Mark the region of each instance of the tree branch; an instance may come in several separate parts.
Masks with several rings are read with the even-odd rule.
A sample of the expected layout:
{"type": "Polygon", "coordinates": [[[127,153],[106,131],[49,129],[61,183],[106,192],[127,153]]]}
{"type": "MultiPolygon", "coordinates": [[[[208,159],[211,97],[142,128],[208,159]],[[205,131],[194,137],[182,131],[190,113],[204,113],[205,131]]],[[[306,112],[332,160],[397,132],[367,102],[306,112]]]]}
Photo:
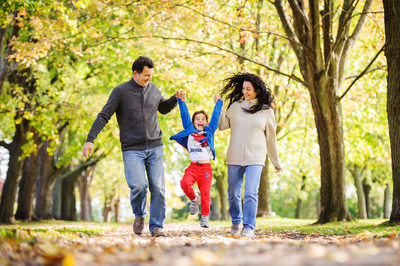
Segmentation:
{"type": "MultiPolygon", "coordinates": [[[[365,74],[367,74],[378,70],[387,68],[387,65],[381,65],[383,66],[379,66],[368,70],[365,74]]],[[[345,77],[346,80],[349,79],[357,78],[360,74],[356,74],[358,75],[354,75],[345,77]]]]}
{"type": "Polygon", "coordinates": [[[369,68],[374,62],[380,54],[380,53],[384,51],[385,45],[378,51],[378,52],[375,56],[363,71],[359,74],[357,78],[355,78],[351,84],[348,87],[342,95],[337,100],[337,102],[340,102],[349,91],[352,87],[360,78],[366,74],[369,68]]]}
{"type": "Polygon", "coordinates": [[[7,149],[8,150],[12,149],[11,148],[11,145],[3,141],[0,141],[0,146],[1,146],[7,149]]]}
{"type": "Polygon", "coordinates": [[[300,83],[305,87],[309,87],[308,83],[303,80],[295,75],[293,74],[290,75],[286,73],[284,73],[269,66],[265,64],[244,56],[231,50],[221,47],[215,44],[203,41],[193,39],[176,37],[169,37],[153,35],[154,36],[135,36],[127,38],[118,38],[121,39],[130,39],[151,38],[158,38],[166,40],[172,40],[185,41],[197,43],[202,44],[216,48],[220,50],[234,55],[245,60],[253,63],[263,67],[270,71],[290,78],[300,83]]]}
{"type": "Polygon", "coordinates": [[[240,30],[241,31],[245,31],[254,33],[258,35],[263,34],[274,35],[276,36],[287,40],[305,48],[307,48],[306,46],[299,42],[294,38],[289,37],[281,34],[269,31],[254,30],[252,29],[245,28],[238,25],[234,25],[206,14],[200,12],[192,8],[185,5],[176,5],[190,10],[202,16],[230,27],[236,28],[240,30]]]}

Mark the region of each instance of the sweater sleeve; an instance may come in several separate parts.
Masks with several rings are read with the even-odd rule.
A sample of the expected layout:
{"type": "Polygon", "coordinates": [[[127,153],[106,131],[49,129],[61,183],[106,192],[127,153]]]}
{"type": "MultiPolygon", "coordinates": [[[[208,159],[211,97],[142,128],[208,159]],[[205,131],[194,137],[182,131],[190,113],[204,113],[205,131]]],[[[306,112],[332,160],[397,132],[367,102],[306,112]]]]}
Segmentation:
{"type": "Polygon", "coordinates": [[[119,103],[119,89],[115,88],[110,95],[108,100],[92,125],[90,130],[88,134],[86,142],[93,142],[97,137],[97,136],[102,130],[112,116],[115,112],[118,107],[119,103]]]}
{"type": "Polygon", "coordinates": [[[272,163],[275,167],[282,168],[279,161],[278,149],[276,137],[276,123],[273,111],[270,108],[267,118],[266,127],[265,131],[267,144],[267,153],[272,163]]]}
{"type": "Polygon", "coordinates": [[[218,123],[218,129],[222,131],[227,129],[230,128],[230,120],[228,114],[230,110],[230,108],[225,112],[224,106],[222,104],[221,111],[218,123]]]}
{"type": "Polygon", "coordinates": [[[160,97],[161,96],[158,108],[158,111],[162,114],[166,114],[168,113],[176,107],[177,103],[177,99],[174,95],[167,99],[163,98],[160,93],[160,97]]]}

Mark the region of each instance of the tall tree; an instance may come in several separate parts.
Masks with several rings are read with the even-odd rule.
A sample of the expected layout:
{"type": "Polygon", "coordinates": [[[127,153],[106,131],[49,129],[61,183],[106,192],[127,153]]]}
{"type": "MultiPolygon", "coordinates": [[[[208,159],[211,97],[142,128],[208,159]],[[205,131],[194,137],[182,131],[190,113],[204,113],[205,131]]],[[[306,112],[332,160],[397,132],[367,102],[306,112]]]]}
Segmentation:
{"type": "Polygon", "coordinates": [[[387,109],[391,147],[392,167],[393,190],[392,211],[390,217],[390,222],[400,222],[400,115],[399,117],[400,111],[400,1],[396,0],[383,0],[384,9],[385,31],[386,38],[385,53],[387,60],[388,72],[387,81],[388,85],[387,96],[387,109]]]}
{"type": "Polygon", "coordinates": [[[324,1],[321,9],[319,1],[309,1],[306,6],[304,1],[289,0],[287,6],[283,0],[276,0],[272,2],[277,11],[291,46],[297,58],[301,74],[304,80],[303,84],[308,88],[310,95],[317,130],[320,149],[321,171],[321,211],[318,222],[323,223],[333,221],[350,220],[351,216],[347,208],[345,193],[345,158],[342,123],[341,100],[347,91],[342,94],[345,68],[349,52],[358,38],[365,23],[366,17],[371,6],[372,0],[365,0],[362,12],[355,16],[356,9],[359,1],[345,0],[342,4],[329,0],[324,1]],[[353,29],[353,21],[357,16],[358,20],[353,29]],[[286,10],[291,9],[291,18],[286,10]],[[334,15],[339,11],[339,16],[334,15]]]}

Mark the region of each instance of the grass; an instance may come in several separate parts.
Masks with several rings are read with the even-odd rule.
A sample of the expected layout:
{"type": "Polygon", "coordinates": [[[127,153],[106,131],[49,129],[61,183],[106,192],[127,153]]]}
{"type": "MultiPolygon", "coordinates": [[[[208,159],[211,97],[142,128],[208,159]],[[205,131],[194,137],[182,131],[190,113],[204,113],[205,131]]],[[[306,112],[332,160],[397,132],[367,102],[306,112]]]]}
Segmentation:
{"type": "MultiPolygon", "coordinates": [[[[349,235],[360,236],[381,237],[392,236],[400,232],[400,225],[396,225],[384,224],[388,220],[380,219],[358,220],[347,222],[333,222],[321,225],[313,225],[316,220],[306,219],[292,219],[280,218],[257,218],[257,230],[264,230],[274,232],[284,232],[325,235],[349,235]]],[[[74,222],[68,221],[50,220],[52,221],[32,222],[19,222],[13,225],[0,225],[0,238],[17,238],[21,235],[45,235],[49,237],[70,236],[70,237],[89,236],[94,236],[117,227],[118,223],[101,223],[76,221],[74,222]]],[[[231,223],[228,219],[224,221],[211,221],[211,225],[230,227],[231,223]]],[[[187,220],[176,221],[169,221],[167,222],[198,224],[197,217],[191,217],[187,220]]]]}

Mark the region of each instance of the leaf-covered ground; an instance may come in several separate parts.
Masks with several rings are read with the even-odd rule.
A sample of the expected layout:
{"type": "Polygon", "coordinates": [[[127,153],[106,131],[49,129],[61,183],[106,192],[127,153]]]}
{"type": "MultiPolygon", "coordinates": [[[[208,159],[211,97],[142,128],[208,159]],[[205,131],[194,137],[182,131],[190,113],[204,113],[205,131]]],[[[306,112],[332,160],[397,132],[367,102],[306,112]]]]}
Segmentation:
{"type": "Polygon", "coordinates": [[[147,229],[141,237],[133,234],[131,225],[124,224],[66,223],[54,222],[43,224],[31,224],[7,226],[0,226],[0,265],[114,265],[226,265],[400,265],[400,240],[396,231],[398,227],[361,226],[340,224],[330,227],[315,227],[307,228],[307,225],[296,225],[277,228],[260,225],[255,239],[236,238],[229,234],[229,223],[212,223],[210,229],[203,229],[195,222],[166,223],[165,228],[168,236],[164,238],[152,238],[147,229]],[[348,227],[349,234],[336,234],[337,229],[348,227]],[[387,230],[386,237],[381,237],[379,232],[387,230]],[[355,227],[362,229],[354,234],[355,227]],[[328,229],[333,234],[325,234],[328,229]]]}

